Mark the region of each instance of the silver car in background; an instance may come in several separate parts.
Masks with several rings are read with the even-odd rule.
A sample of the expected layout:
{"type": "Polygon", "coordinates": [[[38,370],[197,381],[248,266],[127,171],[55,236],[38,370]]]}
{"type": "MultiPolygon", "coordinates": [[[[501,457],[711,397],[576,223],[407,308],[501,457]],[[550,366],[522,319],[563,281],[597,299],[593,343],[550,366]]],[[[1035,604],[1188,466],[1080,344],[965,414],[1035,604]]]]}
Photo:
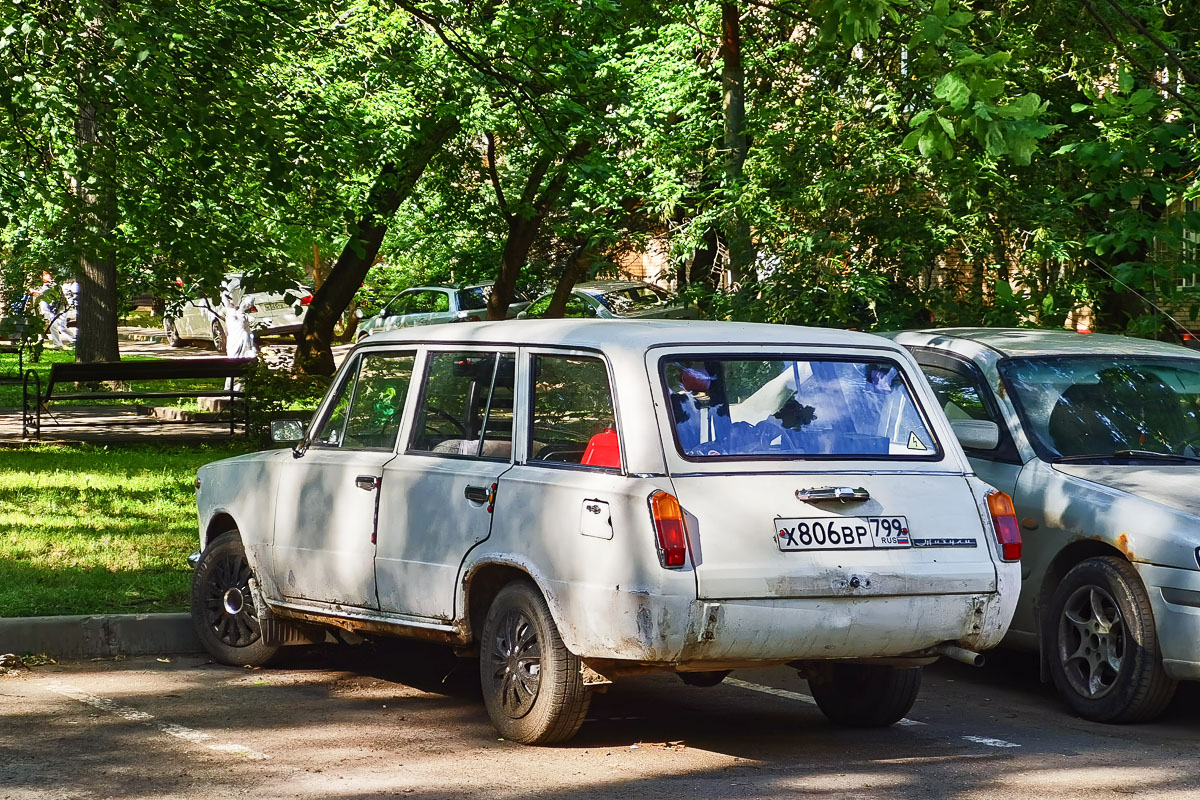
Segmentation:
{"type": "MultiPolygon", "coordinates": [[[[312,299],[312,291],[299,284],[283,291],[256,291],[252,279],[242,274],[230,274],[222,281],[221,291],[235,306],[247,299],[251,302],[246,311],[253,333],[258,336],[276,336],[293,335],[301,331],[305,314],[312,299]]],[[[172,347],[182,347],[193,341],[209,341],[217,351],[225,352],[227,329],[224,318],[223,301],[219,298],[198,297],[188,300],[175,311],[164,315],[163,324],[168,342],[172,347]]]]}
{"type": "MultiPolygon", "coordinates": [[[[487,302],[494,284],[486,283],[466,286],[421,286],[408,288],[395,296],[376,314],[362,318],[357,328],[356,341],[361,341],[369,336],[386,331],[421,325],[484,320],[487,315],[487,302]]],[[[510,304],[507,314],[509,318],[515,317],[529,305],[528,299],[518,293],[510,304]]]]}
{"type": "MultiPolygon", "coordinates": [[[[592,281],[574,285],[563,315],[567,318],[632,319],[647,318],[693,319],[698,317],[698,309],[678,299],[659,287],[636,281],[592,281]]],[[[547,293],[537,298],[518,317],[523,318],[543,318],[554,294],[547,293]]]]}
{"type": "Polygon", "coordinates": [[[1123,722],[1153,719],[1169,704],[1179,680],[1200,680],[1200,354],[1175,345],[1122,337],[1039,330],[947,329],[903,332],[893,338],[910,349],[924,371],[980,477],[1012,496],[1024,536],[1021,598],[1006,643],[1040,651],[1044,672],[1078,714],[1097,721],[1123,722]]]}

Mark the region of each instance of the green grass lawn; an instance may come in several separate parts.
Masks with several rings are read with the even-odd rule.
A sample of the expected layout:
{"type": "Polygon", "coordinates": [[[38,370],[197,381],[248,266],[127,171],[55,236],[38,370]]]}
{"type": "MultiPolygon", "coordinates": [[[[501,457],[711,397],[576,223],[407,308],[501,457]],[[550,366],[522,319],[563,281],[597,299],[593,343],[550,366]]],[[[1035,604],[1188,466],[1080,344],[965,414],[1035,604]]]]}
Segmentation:
{"type": "Polygon", "coordinates": [[[194,481],[197,468],[205,463],[254,449],[250,444],[240,441],[202,446],[142,446],[48,445],[0,450],[0,616],[179,611],[187,609],[191,575],[184,558],[198,546],[194,481]]]}

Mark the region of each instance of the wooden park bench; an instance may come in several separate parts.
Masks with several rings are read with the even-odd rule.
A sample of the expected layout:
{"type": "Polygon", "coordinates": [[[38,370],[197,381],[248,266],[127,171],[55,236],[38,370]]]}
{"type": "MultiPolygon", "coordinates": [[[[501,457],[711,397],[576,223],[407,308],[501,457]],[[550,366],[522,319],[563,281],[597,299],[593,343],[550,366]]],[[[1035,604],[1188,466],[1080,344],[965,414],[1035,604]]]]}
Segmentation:
{"type": "MultiPolygon", "coordinates": [[[[158,360],[85,363],[53,363],[43,392],[39,375],[31,369],[25,373],[23,385],[23,417],[22,436],[28,438],[30,429],[40,439],[43,414],[53,418],[49,408],[53,401],[100,401],[144,399],[224,398],[230,400],[229,417],[231,435],[235,434],[238,417],[234,412],[240,405],[244,431],[249,434],[249,400],[235,382],[243,379],[256,361],[252,358],[239,359],[221,358],[178,358],[158,360]],[[164,390],[149,390],[138,388],[96,389],[98,384],[203,379],[226,379],[225,388],[172,388],[164,390]]],[[[84,424],[106,424],[102,419],[84,424]]],[[[110,424],[119,424],[122,420],[115,420],[110,424]]]]}
{"type": "Polygon", "coordinates": [[[18,356],[18,367],[16,373],[10,375],[6,374],[0,374],[0,382],[21,382],[24,374],[24,355],[35,342],[40,331],[35,331],[24,317],[1,317],[0,322],[0,352],[15,352],[18,356]]]}

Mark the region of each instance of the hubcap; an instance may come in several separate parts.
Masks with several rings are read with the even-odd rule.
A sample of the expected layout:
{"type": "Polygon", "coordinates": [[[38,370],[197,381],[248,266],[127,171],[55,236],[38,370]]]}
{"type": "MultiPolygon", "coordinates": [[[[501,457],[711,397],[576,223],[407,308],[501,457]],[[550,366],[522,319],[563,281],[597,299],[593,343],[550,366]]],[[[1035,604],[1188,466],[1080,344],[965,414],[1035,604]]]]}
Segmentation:
{"type": "Polygon", "coordinates": [[[261,633],[249,586],[252,573],[244,557],[230,554],[218,559],[208,573],[203,589],[203,610],[205,623],[225,645],[235,647],[244,647],[252,644],[260,638],[261,633]]]}
{"type": "Polygon", "coordinates": [[[504,615],[493,638],[488,656],[492,677],[492,689],[498,695],[499,705],[506,715],[514,719],[521,718],[530,712],[537,698],[540,685],[541,657],[540,646],[535,625],[524,612],[513,608],[504,615]]]}
{"type": "Polygon", "coordinates": [[[1126,639],[1126,628],[1118,605],[1105,590],[1097,586],[1089,585],[1077,589],[1069,598],[1064,608],[1059,627],[1059,657],[1068,681],[1075,692],[1082,696],[1094,699],[1102,697],[1112,691],[1118,680],[1124,662],[1126,639]]]}

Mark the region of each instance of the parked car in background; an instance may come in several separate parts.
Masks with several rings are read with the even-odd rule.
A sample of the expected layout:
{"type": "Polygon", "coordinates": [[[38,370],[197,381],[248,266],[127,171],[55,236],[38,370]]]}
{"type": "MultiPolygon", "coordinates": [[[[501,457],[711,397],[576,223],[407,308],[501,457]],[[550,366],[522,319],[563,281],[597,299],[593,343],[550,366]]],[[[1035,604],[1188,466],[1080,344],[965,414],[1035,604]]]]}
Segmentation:
{"type": "MultiPolygon", "coordinates": [[[[222,282],[221,291],[228,296],[235,306],[247,299],[251,302],[247,311],[253,333],[258,336],[276,336],[293,335],[301,331],[305,314],[312,299],[312,291],[299,284],[282,292],[255,290],[252,279],[241,274],[231,274],[222,282]]],[[[221,297],[189,299],[175,312],[164,315],[163,323],[168,341],[173,347],[181,347],[192,341],[209,341],[217,351],[225,352],[227,328],[224,319],[223,303],[221,297]]]]}
{"type": "MultiPolygon", "coordinates": [[[[667,292],[653,285],[634,281],[595,281],[577,284],[573,288],[563,316],[567,318],[661,318],[694,319],[699,315],[697,309],[675,298],[667,292]]],[[[540,318],[544,316],[549,306],[554,293],[547,293],[534,300],[518,318],[540,318]]]]}
{"type": "Polygon", "coordinates": [[[1171,344],[1113,336],[1037,330],[949,329],[902,332],[893,338],[910,349],[922,367],[980,477],[1012,497],[1024,531],[1023,589],[1007,643],[1040,651],[1044,665],[1062,697],[1078,714],[1097,721],[1120,722],[1152,719],[1169,704],[1179,680],[1200,680],[1200,354],[1171,344]]]}
{"type": "Polygon", "coordinates": [[[229,665],[263,664],[283,645],[323,640],[326,628],[437,640],[478,652],[485,705],[501,736],[528,744],[570,739],[584,719],[592,690],[628,675],[673,671],[691,685],[715,686],[734,668],[789,664],[802,672],[821,711],[840,724],[863,727],[889,725],[904,717],[918,694],[922,666],[943,655],[971,661],[1005,634],[1018,593],[1020,541],[1008,498],[975,478],[917,365],[903,349],[879,337],[835,330],[717,322],[536,320],[411,328],[372,336],[348,354],[310,425],[277,420],[274,429],[294,428],[296,447],[241,456],[203,466],[197,480],[201,550],[194,555],[192,611],[196,632],[213,657],[229,665]]]}
{"type": "MultiPolygon", "coordinates": [[[[361,341],[369,336],[385,331],[420,325],[483,320],[487,315],[487,303],[493,284],[486,283],[462,287],[452,286],[423,286],[406,289],[394,297],[375,315],[364,317],[358,325],[356,340],[361,341]]],[[[509,318],[515,317],[529,305],[528,299],[517,292],[507,312],[509,318]]]]}

